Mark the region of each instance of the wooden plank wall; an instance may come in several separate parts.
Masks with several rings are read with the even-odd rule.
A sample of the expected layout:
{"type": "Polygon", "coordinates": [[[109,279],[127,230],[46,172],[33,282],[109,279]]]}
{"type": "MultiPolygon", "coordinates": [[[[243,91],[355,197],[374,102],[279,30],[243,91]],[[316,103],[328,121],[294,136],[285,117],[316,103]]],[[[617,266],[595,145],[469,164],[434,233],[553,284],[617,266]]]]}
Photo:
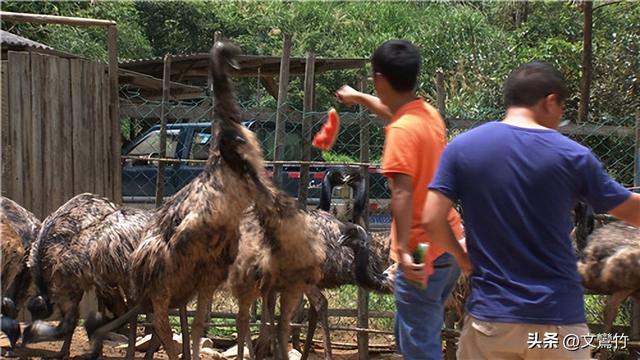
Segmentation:
{"type": "Polygon", "coordinates": [[[7,61],[2,61],[2,117],[0,134],[2,161],[2,171],[0,185],[2,195],[11,198],[35,214],[38,218],[43,219],[72,197],[83,192],[92,192],[120,202],[114,195],[114,189],[120,186],[121,179],[116,178],[113,160],[114,151],[120,156],[120,149],[112,149],[112,129],[120,128],[112,126],[109,110],[109,81],[105,65],[78,59],[65,59],[47,55],[25,52],[9,52],[7,61]]]}

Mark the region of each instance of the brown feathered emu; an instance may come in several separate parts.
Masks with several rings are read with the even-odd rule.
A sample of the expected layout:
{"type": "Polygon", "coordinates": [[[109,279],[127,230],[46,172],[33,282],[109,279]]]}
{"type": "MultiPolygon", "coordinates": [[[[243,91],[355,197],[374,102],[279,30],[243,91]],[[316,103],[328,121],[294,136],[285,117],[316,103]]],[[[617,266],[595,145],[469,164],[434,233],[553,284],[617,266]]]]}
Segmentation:
{"type": "Polygon", "coordinates": [[[215,101],[214,113],[217,119],[215,141],[204,169],[195,179],[173,196],[157,210],[142,238],[140,246],[132,253],[131,260],[132,290],[136,304],[128,313],[96,331],[101,337],[104,333],[120,326],[145,309],[153,312],[153,331],[160,339],[170,359],[178,359],[178,349],[172,338],[167,309],[183,306],[196,295],[198,304],[192,326],[192,359],[199,359],[199,347],[215,289],[227,279],[229,268],[236,258],[238,250],[240,219],[247,208],[255,201],[256,209],[272,208],[271,192],[267,191],[261,147],[253,134],[240,124],[241,115],[235,99],[229,74],[230,67],[238,67],[235,58],[240,49],[228,42],[215,42],[211,52],[211,68],[215,101]]]}
{"type": "MultiPolygon", "coordinates": [[[[305,292],[310,304],[308,312],[308,329],[302,354],[302,359],[306,359],[309,355],[316,327],[319,319],[323,330],[324,352],[326,359],[331,359],[332,355],[331,343],[328,320],[328,302],[321,290],[336,288],[343,285],[357,285],[371,291],[383,294],[393,294],[393,283],[385,276],[384,271],[389,265],[388,245],[373,243],[364,229],[359,226],[350,226],[341,231],[341,236],[323,237],[327,257],[322,266],[322,278],[317,284],[308,287],[305,292]]],[[[358,222],[362,216],[366,200],[365,185],[361,175],[353,169],[331,169],[325,176],[322,185],[319,206],[320,210],[329,211],[334,187],[345,184],[349,185],[353,190],[354,200],[352,212],[352,223],[358,222]]]]}
{"type": "Polygon", "coordinates": [[[29,264],[35,287],[35,295],[29,299],[28,308],[34,320],[41,320],[50,317],[56,309],[61,313],[62,319],[57,327],[53,329],[44,324],[35,322],[24,331],[23,344],[38,339],[65,339],[60,353],[61,357],[68,358],[72,336],[79,319],[79,305],[84,293],[94,289],[99,302],[115,316],[122,315],[127,309],[127,301],[131,296],[129,292],[130,255],[139,242],[139,236],[149,220],[149,212],[144,210],[123,208],[102,197],[87,192],[76,196],[64,204],[44,220],[41,231],[31,250],[29,264]]]}
{"type": "Polygon", "coordinates": [[[603,333],[610,333],[620,305],[631,296],[640,302],[640,228],[618,221],[611,222],[596,228],[595,216],[592,209],[584,203],[578,203],[574,210],[575,228],[575,237],[578,253],[578,270],[582,278],[583,286],[597,293],[608,295],[604,310],[604,323],[603,333]]]}
{"type": "MultiPolygon", "coordinates": [[[[306,294],[310,302],[308,314],[308,330],[302,355],[302,360],[307,358],[312,345],[312,341],[318,319],[320,320],[324,331],[323,337],[326,359],[331,359],[331,346],[328,328],[328,303],[320,289],[333,288],[348,284],[354,284],[371,291],[381,294],[392,294],[397,266],[390,258],[390,248],[391,242],[390,231],[373,231],[368,233],[369,242],[358,241],[359,237],[345,237],[342,245],[351,249],[337,247],[335,243],[327,243],[327,260],[323,266],[323,280],[315,287],[310,287],[306,294]],[[355,253],[355,262],[353,257],[355,253]]],[[[324,180],[321,195],[319,208],[329,211],[333,187],[347,183],[353,190],[354,198],[352,221],[359,224],[364,224],[363,214],[367,199],[362,175],[352,169],[341,169],[330,170],[324,180]]],[[[450,312],[454,314],[460,326],[464,313],[464,305],[469,294],[470,288],[469,279],[462,274],[458,279],[455,287],[445,305],[445,312],[450,312]]]]}
{"type": "MultiPolygon", "coordinates": [[[[280,293],[280,320],[278,324],[278,355],[284,359],[288,359],[288,342],[290,321],[303,293],[307,287],[320,281],[322,273],[321,267],[325,259],[325,250],[323,239],[327,237],[340,237],[345,226],[332,215],[322,211],[308,211],[299,209],[295,200],[274,186],[270,186],[270,191],[276,201],[274,207],[261,209],[257,207],[247,213],[241,224],[241,240],[239,254],[232,267],[229,282],[232,293],[238,301],[239,310],[237,319],[238,341],[238,358],[244,357],[244,341],[249,340],[249,310],[254,301],[263,296],[263,320],[261,332],[268,332],[265,322],[273,324],[274,316],[270,305],[275,293],[280,293]]],[[[264,355],[259,351],[258,357],[264,355]]]]}
{"type": "Polygon", "coordinates": [[[20,328],[16,318],[23,307],[30,287],[31,278],[27,266],[28,255],[31,247],[36,238],[41,225],[40,221],[33,214],[10,199],[5,197],[0,197],[0,259],[1,267],[0,280],[2,299],[2,330],[10,340],[11,347],[15,348],[16,342],[20,336],[20,328]]]}

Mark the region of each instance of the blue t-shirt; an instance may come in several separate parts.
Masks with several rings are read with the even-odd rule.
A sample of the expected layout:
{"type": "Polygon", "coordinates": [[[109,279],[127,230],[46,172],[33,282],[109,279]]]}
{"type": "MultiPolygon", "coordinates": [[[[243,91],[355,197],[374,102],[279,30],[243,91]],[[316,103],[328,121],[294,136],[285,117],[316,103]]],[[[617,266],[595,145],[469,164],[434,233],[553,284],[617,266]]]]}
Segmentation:
{"type": "Polygon", "coordinates": [[[607,175],[602,165],[589,149],[550,129],[532,129],[513,126],[499,122],[490,122],[456,137],[445,149],[436,175],[429,187],[442,193],[453,201],[461,201],[468,250],[474,269],[471,279],[472,291],[467,303],[467,311],[478,319],[491,321],[562,325],[584,323],[583,290],[570,237],[572,227],[571,212],[577,200],[585,201],[598,212],[607,212],[625,201],[632,194],[607,175]]]}

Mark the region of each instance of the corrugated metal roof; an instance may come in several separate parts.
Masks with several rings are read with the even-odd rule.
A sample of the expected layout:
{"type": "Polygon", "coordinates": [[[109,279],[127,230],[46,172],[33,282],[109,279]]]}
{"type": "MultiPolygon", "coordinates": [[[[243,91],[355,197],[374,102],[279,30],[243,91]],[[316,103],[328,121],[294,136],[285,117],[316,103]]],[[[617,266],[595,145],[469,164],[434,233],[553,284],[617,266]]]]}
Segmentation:
{"type": "Polygon", "coordinates": [[[27,47],[44,49],[49,50],[55,50],[49,46],[29,39],[9,32],[8,31],[0,30],[0,43],[3,45],[8,45],[14,47],[27,47]]]}
{"type": "MultiPolygon", "coordinates": [[[[171,76],[181,80],[207,79],[208,70],[209,53],[196,53],[194,54],[186,54],[172,55],[171,62],[171,76]]],[[[239,55],[237,59],[241,69],[233,72],[233,76],[242,77],[269,76],[275,76],[279,75],[281,57],[277,56],[251,55],[239,55]]],[[[315,62],[315,70],[316,74],[327,71],[359,68],[364,67],[368,60],[363,58],[328,58],[316,57],[315,62]]],[[[120,68],[127,69],[161,78],[163,74],[163,57],[153,57],[141,59],[129,60],[120,62],[120,68]]],[[[302,57],[290,57],[290,75],[300,75],[305,73],[306,58],[302,57]]]]}

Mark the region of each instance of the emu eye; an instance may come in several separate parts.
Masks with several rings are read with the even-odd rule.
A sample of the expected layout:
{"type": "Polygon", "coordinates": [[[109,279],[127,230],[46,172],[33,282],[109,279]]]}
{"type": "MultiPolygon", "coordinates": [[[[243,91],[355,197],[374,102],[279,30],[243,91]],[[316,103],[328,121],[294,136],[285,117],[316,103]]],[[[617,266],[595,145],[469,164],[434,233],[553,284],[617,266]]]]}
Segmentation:
{"type": "Polygon", "coordinates": [[[234,139],[235,142],[242,144],[246,143],[246,139],[240,135],[236,135],[234,139]]]}

